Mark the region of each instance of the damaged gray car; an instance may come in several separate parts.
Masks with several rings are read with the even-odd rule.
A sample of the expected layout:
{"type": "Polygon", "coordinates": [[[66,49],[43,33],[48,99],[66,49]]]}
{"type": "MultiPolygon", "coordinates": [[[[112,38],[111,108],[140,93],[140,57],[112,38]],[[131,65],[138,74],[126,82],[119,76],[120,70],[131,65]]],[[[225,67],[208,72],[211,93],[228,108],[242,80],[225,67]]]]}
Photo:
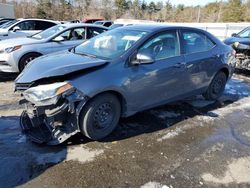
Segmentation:
{"type": "Polygon", "coordinates": [[[15,89],[22,94],[23,98],[20,103],[27,106],[22,114],[20,120],[21,127],[24,133],[34,142],[54,145],[59,144],[79,132],[93,140],[100,140],[109,135],[117,125],[120,117],[127,117],[144,110],[195,95],[203,94],[207,100],[215,100],[222,95],[227,81],[232,76],[234,68],[230,62],[234,54],[232,48],[224,44],[207,32],[198,29],[173,26],[153,25],[142,25],[138,26],[130,26],[114,29],[97,36],[70,50],[56,53],[41,57],[32,61],[18,77],[15,82],[15,89]]]}

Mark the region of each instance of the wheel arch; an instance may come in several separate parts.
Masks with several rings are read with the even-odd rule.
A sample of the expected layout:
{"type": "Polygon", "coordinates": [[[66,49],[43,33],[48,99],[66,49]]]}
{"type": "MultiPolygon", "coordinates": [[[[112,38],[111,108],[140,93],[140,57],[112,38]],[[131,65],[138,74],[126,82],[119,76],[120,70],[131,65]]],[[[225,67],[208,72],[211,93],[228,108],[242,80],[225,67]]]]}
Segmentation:
{"type": "Polygon", "coordinates": [[[20,64],[22,59],[26,56],[30,54],[36,54],[40,56],[44,55],[43,54],[39,52],[33,51],[29,51],[31,52],[28,52],[24,54],[19,58],[18,63],[18,68],[20,72],[20,64]]]}
{"type": "Polygon", "coordinates": [[[114,90],[105,90],[107,91],[103,91],[94,95],[90,98],[90,100],[93,99],[98,96],[106,93],[110,93],[116,96],[118,99],[120,103],[121,107],[121,117],[124,116],[127,110],[127,103],[126,99],[122,93],[118,91],[114,90]]]}

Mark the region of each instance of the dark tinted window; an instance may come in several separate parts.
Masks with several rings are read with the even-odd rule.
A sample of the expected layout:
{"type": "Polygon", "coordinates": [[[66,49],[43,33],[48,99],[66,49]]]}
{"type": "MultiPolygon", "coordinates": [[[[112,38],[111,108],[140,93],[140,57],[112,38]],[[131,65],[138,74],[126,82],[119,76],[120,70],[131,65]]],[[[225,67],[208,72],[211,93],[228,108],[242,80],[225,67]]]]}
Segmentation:
{"type": "Polygon", "coordinates": [[[35,31],[36,30],[44,30],[49,28],[57,24],[54,23],[45,21],[36,21],[35,31]]]}
{"type": "Polygon", "coordinates": [[[112,25],[112,23],[110,22],[105,22],[104,25],[106,27],[108,27],[112,25]]]}
{"type": "Polygon", "coordinates": [[[172,32],[165,32],[161,34],[154,37],[147,42],[140,48],[139,53],[145,54],[150,56],[156,60],[163,59],[180,55],[179,44],[177,35],[175,31],[170,31],[172,32]]]}
{"type": "Polygon", "coordinates": [[[87,30],[87,39],[89,39],[98,35],[99,34],[104,32],[106,30],[104,29],[103,29],[95,27],[89,27],[87,30]]]}
{"type": "Polygon", "coordinates": [[[215,44],[213,41],[204,34],[199,32],[191,31],[185,31],[181,33],[183,34],[182,35],[184,43],[184,47],[185,53],[194,53],[198,52],[207,51],[211,49],[215,44]]]}

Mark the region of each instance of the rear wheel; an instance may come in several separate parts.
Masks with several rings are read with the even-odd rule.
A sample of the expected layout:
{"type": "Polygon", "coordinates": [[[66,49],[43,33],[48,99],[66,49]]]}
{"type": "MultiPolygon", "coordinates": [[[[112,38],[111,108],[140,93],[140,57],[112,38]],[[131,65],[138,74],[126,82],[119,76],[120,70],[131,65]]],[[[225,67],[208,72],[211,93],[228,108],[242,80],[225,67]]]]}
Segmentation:
{"type": "Polygon", "coordinates": [[[120,103],[118,99],[115,95],[109,93],[105,93],[98,96],[91,100],[84,108],[80,115],[80,128],[82,133],[86,136],[93,140],[99,140],[107,136],[114,130],[118,123],[120,117],[121,111],[121,107],[120,103]]]}
{"type": "Polygon", "coordinates": [[[225,88],[226,83],[227,81],[227,77],[225,73],[221,71],[217,73],[210,84],[207,90],[203,95],[204,98],[208,100],[214,100],[218,99],[222,95],[225,88]]]}
{"type": "Polygon", "coordinates": [[[30,53],[25,55],[20,59],[19,66],[19,71],[22,72],[26,65],[31,61],[40,56],[41,56],[41,54],[35,53],[30,53]]]}

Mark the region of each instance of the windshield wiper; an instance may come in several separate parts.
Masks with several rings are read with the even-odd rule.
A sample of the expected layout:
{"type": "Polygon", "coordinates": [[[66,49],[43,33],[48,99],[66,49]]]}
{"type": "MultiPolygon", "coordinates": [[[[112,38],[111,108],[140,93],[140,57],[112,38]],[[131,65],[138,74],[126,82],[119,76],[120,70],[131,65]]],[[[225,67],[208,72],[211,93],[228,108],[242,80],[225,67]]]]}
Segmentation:
{"type": "Polygon", "coordinates": [[[97,58],[97,56],[90,54],[83,53],[79,53],[75,52],[75,48],[73,48],[75,54],[76,54],[89,57],[96,58],[97,58]]]}

